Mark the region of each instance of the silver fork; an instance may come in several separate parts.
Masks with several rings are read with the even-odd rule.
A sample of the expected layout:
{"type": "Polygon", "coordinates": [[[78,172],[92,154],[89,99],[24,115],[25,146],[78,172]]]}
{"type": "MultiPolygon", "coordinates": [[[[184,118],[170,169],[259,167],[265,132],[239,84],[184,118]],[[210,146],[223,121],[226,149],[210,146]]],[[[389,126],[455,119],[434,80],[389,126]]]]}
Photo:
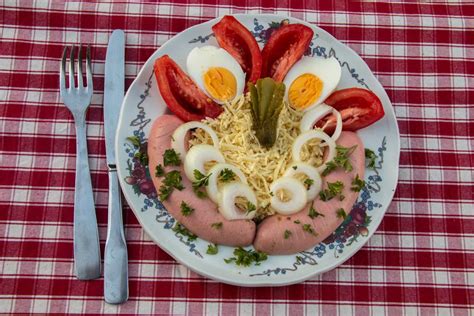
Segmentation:
{"type": "Polygon", "coordinates": [[[69,88],[66,87],[66,64],[67,46],[63,52],[60,70],[60,94],[63,101],[74,117],[76,133],[76,150],[77,154],[76,163],[75,191],[74,208],[74,254],[75,272],[78,279],[83,280],[87,280],[99,278],[101,273],[101,262],[97,221],[93,196],[88,158],[85,117],[87,109],[91,101],[93,90],[93,84],[91,68],[90,47],[87,47],[86,60],[86,72],[87,86],[83,86],[82,57],[82,47],[79,46],[77,69],[77,87],[75,86],[74,73],[74,53],[75,47],[70,48],[69,75],[69,88]]]}

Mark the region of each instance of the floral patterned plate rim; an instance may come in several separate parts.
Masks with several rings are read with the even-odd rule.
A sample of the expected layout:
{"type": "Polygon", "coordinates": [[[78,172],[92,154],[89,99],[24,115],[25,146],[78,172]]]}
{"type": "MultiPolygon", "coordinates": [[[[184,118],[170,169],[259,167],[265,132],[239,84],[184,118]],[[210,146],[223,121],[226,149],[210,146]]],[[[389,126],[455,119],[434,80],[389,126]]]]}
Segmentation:
{"type": "Polygon", "coordinates": [[[363,60],[351,49],[320,28],[295,18],[266,14],[238,14],[233,15],[248,28],[262,46],[274,30],[286,23],[302,23],[311,27],[316,33],[305,55],[312,56],[335,56],[343,69],[339,88],[359,86],[371,89],[381,98],[386,113],[384,118],[375,124],[358,132],[366,148],[372,149],[378,157],[374,170],[367,170],[365,179],[367,184],[363,189],[357,202],[340,227],[328,238],[311,249],[290,256],[271,256],[261,264],[248,267],[241,267],[223,260],[233,256],[233,248],[220,246],[217,255],[206,254],[209,243],[194,236],[177,224],[159,201],[146,163],[147,136],[154,119],[167,112],[166,106],[158,91],[153,73],[153,63],[160,55],[169,54],[184,70],[187,53],[196,46],[217,45],[211,29],[219,18],[189,28],[170,39],[151,56],[129,88],[123,103],[116,138],[117,165],[120,182],[125,197],[141,225],[153,241],[179,262],[201,275],[226,283],[245,286],[274,286],[298,283],[335,268],[351,257],[368,241],[379,225],[393,197],[398,178],[400,144],[398,127],[392,105],[385,91],[363,60]]]}

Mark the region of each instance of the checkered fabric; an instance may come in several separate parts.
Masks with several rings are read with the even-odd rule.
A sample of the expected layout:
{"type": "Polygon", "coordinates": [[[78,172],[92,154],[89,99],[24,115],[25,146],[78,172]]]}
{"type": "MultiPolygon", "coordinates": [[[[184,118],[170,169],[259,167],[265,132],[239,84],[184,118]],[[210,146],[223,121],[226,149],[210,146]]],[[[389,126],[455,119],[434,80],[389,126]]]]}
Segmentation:
{"type": "Polygon", "coordinates": [[[0,313],[47,313],[126,313],[258,315],[271,314],[382,314],[473,315],[474,298],[474,86],[474,5],[469,3],[395,2],[390,3],[329,1],[263,0],[247,1],[186,0],[148,4],[112,2],[88,3],[50,3],[46,1],[4,1],[0,3],[0,305],[0,313]],[[105,163],[103,116],[103,75],[107,41],[112,29],[124,29],[127,36],[126,59],[126,83],[128,87],[148,57],[171,37],[184,29],[218,16],[232,13],[275,13],[296,17],[318,25],[355,50],[368,64],[385,88],[393,103],[401,132],[401,152],[399,182],[395,196],[378,231],[360,251],[338,268],[298,285],[274,288],[244,288],[222,284],[199,276],[176,262],[149,239],[127,206],[125,218],[129,254],[130,300],[117,307],[103,302],[103,280],[79,281],[73,276],[73,210],[75,167],[75,134],[72,116],[61,102],[59,94],[59,63],[64,46],[81,43],[91,43],[95,92],[87,115],[89,156],[102,248],[105,240],[107,216],[107,175],[105,163]]]}

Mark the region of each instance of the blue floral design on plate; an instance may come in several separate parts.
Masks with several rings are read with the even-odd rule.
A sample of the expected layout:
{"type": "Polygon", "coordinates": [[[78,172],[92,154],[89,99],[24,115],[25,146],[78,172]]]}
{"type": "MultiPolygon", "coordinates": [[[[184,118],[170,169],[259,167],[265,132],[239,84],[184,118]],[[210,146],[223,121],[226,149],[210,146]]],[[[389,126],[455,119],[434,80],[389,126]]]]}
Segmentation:
{"type": "MultiPolygon", "coordinates": [[[[377,149],[379,160],[371,175],[367,177],[367,182],[354,206],[341,225],[327,238],[309,251],[304,251],[295,256],[295,260],[289,267],[279,267],[265,270],[260,273],[253,274],[249,276],[259,276],[284,275],[288,272],[296,271],[301,266],[318,264],[318,260],[331,251],[336,259],[342,254],[345,248],[349,247],[363,237],[368,236],[368,227],[371,222],[370,213],[383,205],[372,200],[372,195],[380,191],[382,179],[379,172],[383,164],[383,156],[386,149],[386,137],[384,137],[381,146],[377,149]]],[[[138,196],[145,195],[144,204],[141,211],[145,212],[151,209],[156,210],[156,221],[163,225],[163,229],[173,229],[178,222],[170,215],[157,197],[157,192],[153,185],[147,163],[143,157],[146,153],[147,143],[143,129],[150,123],[152,119],[146,118],[146,113],[142,104],[149,95],[153,73],[145,84],[144,92],[140,96],[140,100],[137,104],[138,114],[130,123],[130,127],[136,127],[132,135],[140,144],[137,146],[130,142],[124,143],[124,149],[128,157],[127,163],[129,174],[125,179],[126,183],[133,186],[133,190],[138,196]]],[[[369,88],[362,77],[345,61],[341,62],[333,48],[328,48],[313,44],[320,35],[316,34],[305,54],[306,56],[335,57],[343,68],[347,69],[351,75],[362,87],[369,88]]],[[[266,28],[255,18],[252,33],[258,42],[265,43],[273,32],[281,26],[289,23],[288,18],[279,22],[273,21],[266,28]]],[[[192,239],[176,230],[174,236],[182,243],[188,247],[189,251],[198,257],[203,258],[192,239]]],[[[187,42],[191,44],[198,43],[204,43],[215,35],[211,34],[200,36],[187,42]]]]}

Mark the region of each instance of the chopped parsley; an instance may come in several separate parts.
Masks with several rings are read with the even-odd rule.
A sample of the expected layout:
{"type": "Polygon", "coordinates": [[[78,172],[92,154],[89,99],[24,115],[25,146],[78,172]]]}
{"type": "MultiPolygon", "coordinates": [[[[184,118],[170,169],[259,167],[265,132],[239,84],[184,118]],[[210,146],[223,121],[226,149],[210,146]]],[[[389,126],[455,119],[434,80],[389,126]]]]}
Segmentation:
{"type": "Polygon", "coordinates": [[[297,170],[297,166],[295,165],[291,167],[294,169],[292,170],[297,170]]]}
{"type": "Polygon", "coordinates": [[[377,157],[377,155],[371,150],[366,148],[365,151],[365,157],[367,161],[368,159],[367,167],[371,169],[375,169],[375,164],[377,157]]]}
{"type": "Polygon", "coordinates": [[[184,186],[182,184],[182,177],[179,171],[175,170],[174,170],[165,174],[165,178],[164,178],[163,182],[166,186],[178,189],[179,190],[185,189],[184,188],[184,186]]]}
{"type": "Polygon", "coordinates": [[[209,244],[206,253],[210,255],[214,255],[218,253],[218,246],[213,244],[209,244]]]}
{"type": "Polygon", "coordinates": [[[317,235],[316,233],[311,225],[312,224],[302,224],[304,225],[302,227],[304,231],[309,233],[315,236],[317,235]]]}
{"type": "Polygon", "coordinates": [[[211,227],[217,229],[221,229],[223,225],[223,223],[221,222],[218,222],[211,224],[211,227]]]}
{"type": "Polygon", "coordinates": [[[180,223],[178,222],[176,222],[172,229],[176,234],[180,234],[186,237],[187,237],[187,241],[193,241],[197,239],[197,236],[192,233],[185,227],[180,223]]]}
{"type": "Polygon", "coordinates": [[[336,210],[336,214],[338,218],[340,218],[344,219],[348,216],[347,215],[344,209],[342,208],[340,208],[336,210]]]}
{"type": "Polygon", "coordinates": [[[308,216],[312,219],[317,218],[319,216],[325,217],[324,216],[324,214],[317,212],[316,209],[315,209],[313,204],[312,204],[309,210],[308,216]]]}
{"type": "Polygon", "coordinates": [[[308,191],[313,184],[314,184],[314,180],[310,178],[308,178],[304,180],[304,185],[305,183],[307,189],[308,191]]]}
{"type": "Polygon", "coordinates": [[[289,230],[285,230],[284,235],[284,239],[288,239],[292,234],[293,233],[289,230]]]}
{"type": "Polygon", "coordinates": [[[237,247],[239,248],[235,248],[233,253],[235,257],[231,257],[223,260],[227,263],[230,263],[235,262],[235,264],[239,266],[243,266],[247,267],[254,263],[259,266],[261,262],[267,260],[268,257],[266,253],[261,252],[252,250],[253,249],[247,250],[241,247],[237,247]]]}
{"type": "Polygon", "coordinates": [[[247,201],[246,214],[248,214],[254,211],[256,211],[256,206],[252,203],[249,201],[247,201]]]}
{"type": "Polygon", "coordinates": [[[218,179],[223,182],[229,182],[234,180],[236,176],[236,175],[232,170],[228,168],[224,168],[224,169],[220,171],[218,179]]]}
{"type": "Polygon", "coordinates": [[[160,177],[164,176],[165,172],[162,165],[160,164],[158,164],[155,169],[155,175],[156,177],[160,177]]]}
{"type": "Polygon", "coordinates": [[[166,149],[163,155],[163,162],[164,166],[179,166],[181,163],[180,155],[173,149],[166,149]]]}
{"type": "Polygon", "coordinates": [[[352,182],[352,185],[351,190],[356,192],[360,192],[361,190],[365,185],[365,181],[359,178],[358,173],[352,182]]]}
{"type": "Polygon", "coordinates": [[[296,224],[300,224],[301,223],[300,220],[295,220],[294,223],[296,224]]]}
{"type": "Polygon", "coordinates": [[[173,187],[170,187],[163,184],[163,185],[160,186],[159,191],[159,197],[160,201],[164,201],[167,200],[167,199],[172,192],[173,191],[173,187]]]}
{"type": "MultiPolygon", "coordinates": [[[[331,182],[327,182],[328,188],[319,192],[320,199],[323,201],[328,201],[330,200],[342,192],[344,185],[341,181],[337,181],[332,183],[331,182]]],[[[340,200],[344,199],[344,195],[340,195],[340,200]]]]}
{"type": "Polygon", "coordinates": [[[209,178],[211,174],[205,175],[195,168],[193,172],[196,180],[192,182],[192,186],[195,193],[199,198],[203,198],[207,197],[207,193],[200,189],[208,185],[209,178]]]}
{"type": "Polygon", "coordinates": [[[182,201],[180,206],[182,215],[185,216],[189,216],[194,210],[194,208],[190,207],[186,202],[182,201]]]}
{"type": "Polygon", "coordinates": [[[131,137],[127,137],[126,140],[130,141],[133,145],[134,147],[139,148],[141,145],[140,138],[137,136],[133,136],[131,137]]]}
{"type": "Polygon", "coordinates": [[[148,156],[146,152],[139,151],[135,153],[134,157],[143,165],[147,165],[148,163],[148,156]]]}
{"type": "Polygon", "coordinates": [[[336,146],[336,154],[333,160],[327,163],[326,162],[326,167],[322,173],[322,176],[326,176],[330,173],[335,170],[339,167],[344,169],[347,173],[353,170],[353,166],[350,162],[349,157],[353,152],[357,146],[358,145],[355,145],[351,147],[347,147],[339,146],[340,145],[336,146]]]}

